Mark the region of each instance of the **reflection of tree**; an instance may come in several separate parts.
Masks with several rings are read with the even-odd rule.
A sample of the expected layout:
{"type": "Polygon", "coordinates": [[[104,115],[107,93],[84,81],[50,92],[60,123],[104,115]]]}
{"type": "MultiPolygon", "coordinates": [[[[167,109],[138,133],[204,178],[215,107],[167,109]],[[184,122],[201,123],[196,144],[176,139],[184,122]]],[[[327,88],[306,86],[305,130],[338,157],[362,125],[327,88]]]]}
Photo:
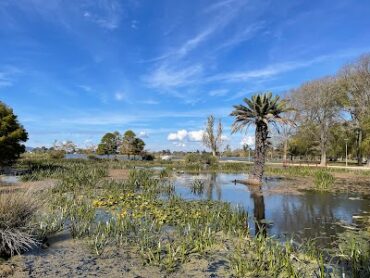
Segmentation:
{"type": "Polygon", "coordinates": [[[251,193],[251,197],[253,200],[254,205],[254,209],[255,233],[257,234],[261,234],[265,236],[266,236],[267,232],[266,230],[265,215],[265,207],[264,198],[261,186],[249,185],[247,185],[251,193]]]}
{"type": "Polygon", "coordinates": [[[206,192],[208,201],[213,199],[213,191],[214,187],[216,189],[217,199],[217,200],[221,200],[222,195],[221,188],[220,184],[217,181],[217,173],[211,173],[207,184],[207,192],[206,192]]]}

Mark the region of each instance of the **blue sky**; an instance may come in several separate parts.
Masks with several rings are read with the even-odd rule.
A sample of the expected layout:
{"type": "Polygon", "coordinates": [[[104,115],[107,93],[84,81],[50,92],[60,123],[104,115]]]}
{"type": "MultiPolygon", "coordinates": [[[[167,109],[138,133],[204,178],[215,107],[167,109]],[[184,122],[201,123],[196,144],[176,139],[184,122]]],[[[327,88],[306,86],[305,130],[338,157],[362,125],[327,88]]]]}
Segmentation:
{"type": "Polygon", "coordinates": [[[184,150],[203,149],[198,141],[207,116],[212,114],[223,119],[228,144],[239,148],[242,135],[230,135],[232,105],[240,103],[242,98],[250,96],[255,92],[266,90],[281,94],[305,81],[321,76],[335,73],[345,63],[370,50],[370,3],[366,1],[339,0],[335,1],[241,0],[79,0],[72,1],[51,0],[0,0],[0,100],[12,107],[29,133],[28,146],[51,145],[54,140],[72,140],[81,146],[97,143],[105,132],[117,130],[121,132],[130,129],[143,136],[149,150],[172,149],[184,150]]]}

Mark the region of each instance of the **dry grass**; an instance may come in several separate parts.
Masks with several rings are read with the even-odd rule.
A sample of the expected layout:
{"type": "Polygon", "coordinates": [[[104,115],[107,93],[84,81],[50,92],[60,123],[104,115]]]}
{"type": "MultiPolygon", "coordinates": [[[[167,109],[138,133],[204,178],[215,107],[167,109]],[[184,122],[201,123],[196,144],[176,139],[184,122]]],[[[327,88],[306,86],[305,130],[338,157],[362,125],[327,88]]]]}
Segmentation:
{"type": "Polygon", "coordinates": [[[21,192],[17,193],[11,192],[13,193],[0,193],[0,256],[12,256],[28,249],[37,244],[37,240],[33,235],[34,227],[32,224],[32,219],[39,206],[36,199],[28,192],[21,192]]]}

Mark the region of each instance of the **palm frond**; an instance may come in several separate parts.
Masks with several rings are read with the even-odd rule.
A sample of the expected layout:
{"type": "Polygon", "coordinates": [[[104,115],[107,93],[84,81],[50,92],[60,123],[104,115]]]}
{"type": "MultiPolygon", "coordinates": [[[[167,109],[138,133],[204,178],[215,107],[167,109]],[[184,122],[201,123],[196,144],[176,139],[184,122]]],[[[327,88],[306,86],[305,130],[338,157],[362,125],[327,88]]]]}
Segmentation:
{"type": "Polygon", "coordinates": [[[254,95],[250,98],[244,98],[243,101],[246,105],[233,105],[234,109],[230,115],[236,117],[232,126],[232,133],[237,132],[245,128],[247,129],[251,124],[255,124],[262,123],[267,125],[271,123],[272,125],[282,124],[295,125],[293,121],[289,119],[282,117],[282,114],[293,110],[288,106],[288,102],[285,100],[281,100],[279,95],[272,96],[274,95],[270,92],[266,92],[268,93],[263,93],[254,95]]]}

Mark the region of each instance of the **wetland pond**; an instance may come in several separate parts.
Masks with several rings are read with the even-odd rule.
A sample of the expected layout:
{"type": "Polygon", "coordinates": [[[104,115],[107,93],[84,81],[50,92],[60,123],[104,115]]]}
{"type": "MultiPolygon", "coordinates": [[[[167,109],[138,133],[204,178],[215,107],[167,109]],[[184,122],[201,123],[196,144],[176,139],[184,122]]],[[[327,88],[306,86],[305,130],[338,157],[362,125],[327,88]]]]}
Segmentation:
{"type": "Polygon", "coordinates": [[[339,193],[312,191],[287,192],[279,193],[278,187],[288,186],[296,181],[292,180],[273,178],[268,178],[261,187],[249,186],[235,182],[235,180],[246,180],[247,174],[236,174],[211,173],[207,174],[177,174],[173,180],[176,193],[183,198],[189,200],[196,200],[203,199],[224,201],[243,208],[247,211],[250,217],[249,226],[252,233],[256,233],[262,227],[266,227],[267,234],[281,240],[293,239],[299,242],[304,240],[315,239],[320,246],[327,247],[336,239],[336,235],[348,229],[356,229],[361,227],[357,220],[362,217],[370,214],[370,196],[356,193],[339,193]]]}

